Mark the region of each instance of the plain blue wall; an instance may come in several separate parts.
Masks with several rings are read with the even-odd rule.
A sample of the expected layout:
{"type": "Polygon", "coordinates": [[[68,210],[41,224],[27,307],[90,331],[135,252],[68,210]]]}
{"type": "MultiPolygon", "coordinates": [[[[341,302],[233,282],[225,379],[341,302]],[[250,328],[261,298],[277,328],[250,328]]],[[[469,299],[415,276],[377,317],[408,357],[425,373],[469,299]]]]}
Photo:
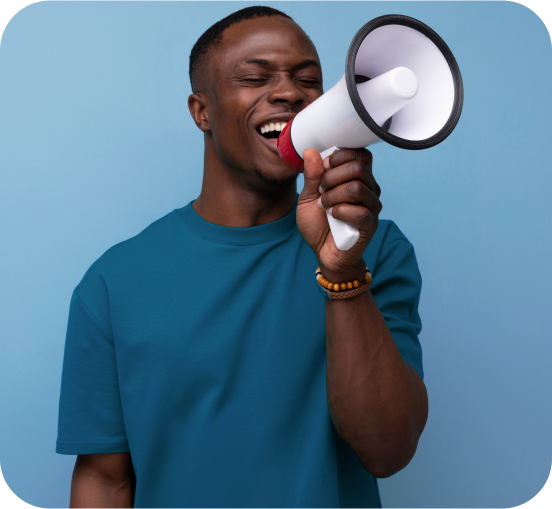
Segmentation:
{"type": "MultiPolygon", "coordinates": [[[[373,148],[375,175],[382,188],[383,218],[392,218],[413,242],[424,279],[420,308],[426,379],[430,400],[430,418],[413,462],[399,474],[380,483],[386,507],[509,507],[528,501],[546,482],[552,457],[550,389],[552,385],[551,290],[552,286],[551,57],[550,35],[538,17],[521,5],[498,2],[268,3],[287,12],[302,25],[318,47],[328,89],[344,72],[344,57],[353,34],[367,21],[381,14],[398,13],[414,16],[434,28],[448,43],[460,64],[465,86],[465,107],[458,126],[449,139],[430,151],[408,152],[381,144],[373,148]]],[[[192,122],[185,103],[190,92],[186,67],[191,46],[209,25],[247,3],[87,3],[37,3],[18,13],[5,30],[0,46],[0,413],[0,457],[4,476],[15,493],[34,506],[67,507],[74,457],[54,454],[64,337],[71,292],[91,263],[112,245],[137,233],[154,220],[197,197],[202,179],[202,137],[192,122]]]]}

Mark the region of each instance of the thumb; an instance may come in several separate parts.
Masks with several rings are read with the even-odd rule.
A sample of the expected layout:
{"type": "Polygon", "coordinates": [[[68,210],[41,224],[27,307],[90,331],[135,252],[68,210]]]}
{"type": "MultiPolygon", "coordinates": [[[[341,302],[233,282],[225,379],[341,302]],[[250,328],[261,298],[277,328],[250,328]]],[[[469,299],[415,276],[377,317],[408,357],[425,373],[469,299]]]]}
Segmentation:
{"type": "Polygon", "coordinates": [[[321,156],[315,148],[308,148],[303,152],[304,168],[304,187],[301,193],[301,197],[309,201],[317,200],[320,195],[318,189],[320,185],[320,182],[325,171],[323,167],[323,161],[321,156]]]}

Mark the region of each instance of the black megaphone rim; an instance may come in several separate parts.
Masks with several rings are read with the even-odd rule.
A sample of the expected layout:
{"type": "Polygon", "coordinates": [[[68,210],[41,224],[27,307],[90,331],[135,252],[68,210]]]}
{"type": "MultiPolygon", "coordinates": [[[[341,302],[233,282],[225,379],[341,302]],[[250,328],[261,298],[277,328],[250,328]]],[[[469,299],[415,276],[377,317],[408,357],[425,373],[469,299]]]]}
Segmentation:
{"type": "Polygon", "coordinates": [[[346,58],[345,75],[348,92],[356,112],[369,129],[381,139],[394,146],[405,149],[414,150],[419,150],[432,147],[444,141],[451,133],[457,125],[462,111],[464,94],[463,89],[463,84],[460,70],[452,52],[442,38],[432,29],[417,19],[402,15],[385,15],[373,19],[363,26],[354,37],[350,45],[346,58]],[[364,106],[356,87],[355,68],[357,54],[360,47],[367,35],[376,29],[387,25],[402,25],[416,30],[430,39],[442,53],[449,66],[452,75],[454,86],[454,99],[452,111],[445,125],[435,135],[423,140],[408,140],[394,135],[384,130],[375,123],[364,106]]]}

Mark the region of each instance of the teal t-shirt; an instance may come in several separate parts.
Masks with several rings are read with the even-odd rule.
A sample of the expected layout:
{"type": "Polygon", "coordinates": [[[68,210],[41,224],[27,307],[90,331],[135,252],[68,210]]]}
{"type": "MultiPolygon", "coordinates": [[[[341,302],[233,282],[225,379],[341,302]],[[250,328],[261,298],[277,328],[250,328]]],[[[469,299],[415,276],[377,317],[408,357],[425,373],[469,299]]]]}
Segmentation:
{"type": "MultiPolygon", "coordinates": [[[[325,303],[315,281],[316,257],[296,228],[295,211],[275,222],[247,228],[222,227],[203,220],[189,204],[164,216],[136,236],[112,247],[92,265],[72,294],[64,355],[56,452],[66,455],[130,452],[137,477],[135,507],[381,507],[376,479],[363,469],[352,449],[337,434],[329,416],[326,397],[325,303]]],[[[374,277],[371,290],[404,359],[423,377],[418,304],[422,285],[413,247],[392,221],[382,220],[363,257],[374,277]]]]}

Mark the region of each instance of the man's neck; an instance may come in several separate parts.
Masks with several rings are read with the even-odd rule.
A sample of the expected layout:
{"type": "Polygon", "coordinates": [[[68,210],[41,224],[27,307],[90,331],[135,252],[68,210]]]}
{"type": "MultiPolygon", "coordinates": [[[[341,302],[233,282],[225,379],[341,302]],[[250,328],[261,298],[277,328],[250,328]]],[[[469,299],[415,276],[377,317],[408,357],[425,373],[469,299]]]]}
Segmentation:
{"type": "Polygon", "coordinates": [[[206,157],[201,193],[191,206],[202,218],[211,223],[223,226],[234,227],[251,227],[275,221],[289,214],[294,208],[296,201],[297,188],[296,181],[287,186],[278,188],[266,182],[256,181],[259,177],[255,175],[247,175],[254,182],[249,182],[237,172],[227,168],[219,161],[213,161],[206,157]]]}
{"type": "Polygon", "coordinates": [[[275,221],[287,215],[293,210],[296,200],[296,186],[292,186],[281,193],[270,196],[262,195],[251,190],[240,188],[233,193],[227,192],[220,192],[216,193],[210,192],[203,186],[200,194],[191,206],[202,218],[211,223],[223,226],[234,227],[247,227],[260,225],[275,221]]]}

